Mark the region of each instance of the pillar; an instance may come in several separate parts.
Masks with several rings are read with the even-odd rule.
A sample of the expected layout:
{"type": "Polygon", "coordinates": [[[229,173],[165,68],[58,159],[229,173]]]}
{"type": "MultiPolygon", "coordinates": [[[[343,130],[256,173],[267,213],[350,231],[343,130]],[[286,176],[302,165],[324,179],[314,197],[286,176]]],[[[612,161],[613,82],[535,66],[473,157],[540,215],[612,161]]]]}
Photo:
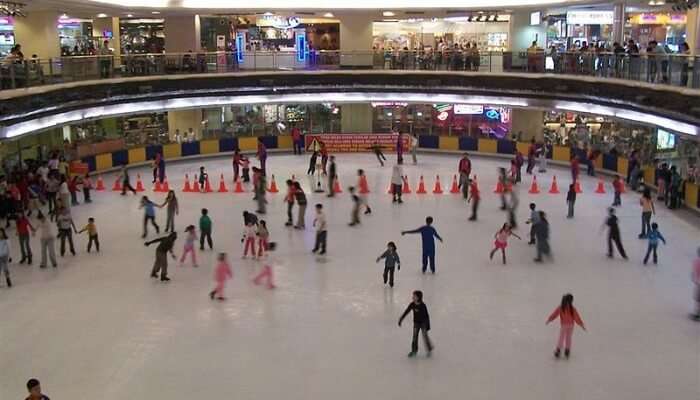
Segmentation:
{"type": "Polygon", "coordinates": [[[366,103],[360,103],[356,104],[343,104],[340,106],[341,110],[341,133],[372,133],[372,127],[373,111],[371,105],[366,103]]]}
{"type": "Polygon", "coordinates": [[[624,38],[625,14],[625,6],[624,2],[614,3],[613,28],[613,41],[624,45],[624,38]]]}
{"type": "Polygon", "coordinates": [[[57,58],[61,56],[58,28],[59,13],[55,11],[30,11],[26,17],[18,17],[14,19],[15,22],[14,31],[17,43],[22,45],[22,51],[27,59],[36,54],[40,59],[57,58]]]}
{"type": "Polygon", "coordinates": [[[113,49],[114,60],[116,65],[120,65],[121,48],[120,37],[120,22],[118,17],[108,17],[104,18],[97,18],[93,19],[93,37],[99,40],[99,46],[101,46],[105,39],[109,41],[109,47],[113,49]],[[112,39],[107,39],[104,34],[106,32],[112,32],[112,39]]]}
{"type": "Polygon", "coordinates": [[[523,133],[522,137],[522,141],[529,141],[533,138],[537,141],[543,140],[544,115],[544,111],[539,110],[521,109],[512,109],[512,127],[511,132],[515,134],[521,131],[523,133]]]}
{"type": "Polygon", "coordinates": [[[171,53],[185,53],[190,51],[195,52],[199,51],[202,47],[201,40],[201,36],[200,19],[199,15],[188,16],[166,16],[164,23],[165,45],[166,52],[171,53]]]}
{"type": "Polygon", "coordinates": [[[699,38],[700,32],[700,25],[699,10],[697,6],[687,12],[686,40],[690,48],[691,54],[695,56],[700,55],[700,42],[699,38]]]}
{"type": "Polygon", "coordinates": [[[513,52],[521,52],[530,47],[533,41],[537,41],[538,48],[546,49],[546,29],[543,23],[536,25],[530,25],[530,11],[519,11],[511,14],[510,21],[509,50],[513,52]]]}
{"type": "Polygon", "coordinates": [[[169,136],[171,140],[175,140],[175,132],[178,128],[182,135],[189,131],[189,128],[192,128],[196,135],[195,136],[197,140],[202,138],[202,109],[194,109],[192,110],[185,110],[169,111],[167,116],[168,120],[168,126],[169,136]]]}
{"type": "Polygon", "coordinates": [[[373,39],[373,19],[371,15],[363,14],[349,14],[340,16],[339,20],[340,22],[340,53],[341,51],[340,63],[341,67],[364,67],[373,65],[373,53],[372,49],[373,39]]]}

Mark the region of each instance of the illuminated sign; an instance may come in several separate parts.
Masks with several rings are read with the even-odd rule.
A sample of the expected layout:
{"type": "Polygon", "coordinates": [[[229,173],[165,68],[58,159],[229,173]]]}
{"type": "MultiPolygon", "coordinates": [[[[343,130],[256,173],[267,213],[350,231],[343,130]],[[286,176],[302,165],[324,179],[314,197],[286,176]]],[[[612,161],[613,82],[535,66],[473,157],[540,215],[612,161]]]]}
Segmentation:
{"type": "Polygon", "coordinates": [[[643,13],[641,14],[637,14],[630,16],[629,21],[631,24],[638,25],[656,25],[679,24],[687,24],[687,16],[684,14],[671,14],[649,13],[643,13]]]}
{"type": "Polygon", "coordinates": [[[449,113],[446,111],[442,111],[444,112],[440,112],[437,116],[437,119],[441,121],[445,121],[449,117],[449,113]]]}
{"type": "Polygon", "coordinates": [[[500,120],[500,113],[495,109],[490,109],[486,111],[485,115],[487,119],[496,120],[500,120]]]}
{"type": "Polygon", "coordinates": [[[245,41],[246,41],[244,32],[237,32],[236,35],[236,58],[238,63],[242,63],[244,60],[245,41]]]}
{"type": "Polygon", "coordinates": [[[462,104],[454,104],[454,113],[458,115],[471,114],[471,115],[482,114],[484,110],[484,107],[480,105],[462,104]]]}
{"type": "Polygon", "coordinates": [[[541,12],[537,11],[539,12],[532,12],[530,15],[530,25],[534,26],[535,25],[540,25],[541,23],[541,12]]]}
{"type": "Polygon", "coordinates": [[[566,23],[576,25],[613,25],[614,11],[569,11],[567,14],[566,23]]]}
{"type": "Polygon", "coordinates": [[[295,39],[295,43],[297,59],[298,62],[306,62],[306,37],[304,32],[297,32],[295,39]]]}
{"type": "Polygon", "coordinates": [[[260,17],[256,24],[261,27],[271,26],[278,29],[291,29],[296,27],[300,25],[300,19],[297,17],[287,17],[275,15],[268,15],[260,17]]]}
{"type": "Polygon", "coordinates": [[[408,106],[408,103],[402,102],[371,102],[371,106],[375,108],[378,107],[404,107],[408,106]]]}

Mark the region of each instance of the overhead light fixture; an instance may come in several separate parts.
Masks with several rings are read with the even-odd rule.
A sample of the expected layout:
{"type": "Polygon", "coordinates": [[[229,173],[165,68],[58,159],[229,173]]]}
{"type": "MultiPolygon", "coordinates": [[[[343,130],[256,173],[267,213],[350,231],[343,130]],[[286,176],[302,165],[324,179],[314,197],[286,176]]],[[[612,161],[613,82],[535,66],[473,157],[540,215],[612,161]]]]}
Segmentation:
{"type": "Polygon", "coordinates": [[[392,17],[396,15],[394,12],[390,11],[383,11],[382,15],[385,17],[392,17]]]}
{"type": "Polygon", "coordinates": [[[159,15],[161,13],[158,11],[152,11],[151,14],[155,15],[159,15]]]}
{"type": "Polygon", "coordinates": [[[26,13],[24,12],[24,8],[27,4],[4,1],[0,1],[0,15],[4,16],[8,16],[15,17],[15,16],[22,17],[26,17],[26,13]]]}
{"type": "Polygon", "coordinates": [[[326,18],[333,18],[334,16],[334,14],[330,12],[328,12],[323,15],[326,18]]]}
{"type": "Polygon", "coordinates": [[[133,18],[133,14],[127,14],[126,17],[129,18],[133,18]]]}
{"type": "Polygon", "coordinates": [[[101,13],[97,14],[97,17],[100,18],[106,18],[107,16],[108,15],[104,13],[101,13]]]}
{"type": "Polygon", "coordinates": [[[264,16],[271,16],[275,15],[273,13],[268,11],[268,12],[263,13],[264,16]]]}
{"type": "Polygon", "coordinates": [[[65,13],[64,13],[58,18],[62,20],[69,19],[69,16],[65,13]]]}

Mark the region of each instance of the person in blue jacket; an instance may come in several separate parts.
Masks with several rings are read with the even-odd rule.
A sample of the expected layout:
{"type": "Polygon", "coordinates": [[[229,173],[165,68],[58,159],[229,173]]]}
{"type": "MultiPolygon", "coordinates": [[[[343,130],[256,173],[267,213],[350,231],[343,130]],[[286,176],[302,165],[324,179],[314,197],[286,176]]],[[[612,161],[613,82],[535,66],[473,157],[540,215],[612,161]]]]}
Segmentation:
{"type": "Polygon", "coordinates": [[[422,240],[422,271],[425,275],[427,268],[429,261],[431,271],[434,275],[435,271],[435,244],[434,237],[443,242],[443,240],[432,226],[433,218],[429,216],[426,219],[426,225],[423,226],[414,230],[402,231],[401,235],[420,233],[422,240]]]}

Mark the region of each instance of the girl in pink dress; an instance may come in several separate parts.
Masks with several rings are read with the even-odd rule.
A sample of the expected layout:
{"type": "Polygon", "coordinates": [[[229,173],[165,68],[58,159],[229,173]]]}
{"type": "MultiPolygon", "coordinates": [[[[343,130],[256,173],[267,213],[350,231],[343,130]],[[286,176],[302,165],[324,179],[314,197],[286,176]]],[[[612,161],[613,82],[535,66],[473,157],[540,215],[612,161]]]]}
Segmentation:
{"type": "Polygon", "coordinates": [[[198,239],[194,225],[189,225],[185,230],[186,234],[184,246],[182,255],[180,259],[180,265],[182,267],[188,253],[192,254],[191,255],[192,263],[194,267],[198,267],[196,259],[195,243],[198,239]]]}
{"type": "Polygon", "coordinates": [[[561,348],[564,347],[564,356],[568,359],[570,355],[571,344],[574,325],[577,324],[586,332],[586,328],[577,310],[573,305],[573,295],[569,294],[565,294],[562,299],[561,305],[554,310],[547,320],[546,324],[548,324],[558,317],[561,323],[559,339],[554,354],[555,358],[559,358],[561,353],[561,348]]]}
{"type": "Polygon", "coordinates": [[[218,259],[218,263],[215,269],[215,273],[214,277],[216,282],[216,286],[214,290],[210,292],[209,296],[213,300],[215,297],[218,300],[225,300],[225,297],[223,295],[226,281],[233,278],[232,270],[228,262],[227,258],[226,253],[220,253],[217,258],[218,259]]]}
{"type": "MultiPolygon", "coordinates": [[[[270,261],[265,260],[262,268],[256,277],[254,277],[253,282],[256,285],[260,285],[264,280],[268,289],[272,289],[276,288],[274,281],[274,276],[273,272],[272,265],[275,261],[274,260],[270,261]]],[[[266,250],[270,252],[275,250],[276,246],[276,242],[268,242],[266,250]]]]}
{"type": "Polygon", "coordinates": [[[502,253],[502,259],[504,266],[506,263],[506,257],[505,250],[507,246],[509,236],[514,236],[520,240],[523,240],[518,235],[513,232],[511,226],[506,222],[501,229],[497,231],[494,237],[495,238],[494,247],[490,254],[490,259],[493,259],[494,254],[500,249],[502,253]]]}
{"type": "Polygon", "coordinates": [[[268,248],[269,232],[266,226],[266,222],[264,220],[260,220],[258,226],[257,237],[258,235],[258,258],[262,258],[268,248]]]}
{"type": "Polygon", "coordinates": [[[249,221],[244,228],[244,233],[241,242],[244,243],[244,253],[243,258],[247,257],[249,250],[254,258],[256,257],[255,245],[256,237],[256,231],[255,224],[249,221]]]}

